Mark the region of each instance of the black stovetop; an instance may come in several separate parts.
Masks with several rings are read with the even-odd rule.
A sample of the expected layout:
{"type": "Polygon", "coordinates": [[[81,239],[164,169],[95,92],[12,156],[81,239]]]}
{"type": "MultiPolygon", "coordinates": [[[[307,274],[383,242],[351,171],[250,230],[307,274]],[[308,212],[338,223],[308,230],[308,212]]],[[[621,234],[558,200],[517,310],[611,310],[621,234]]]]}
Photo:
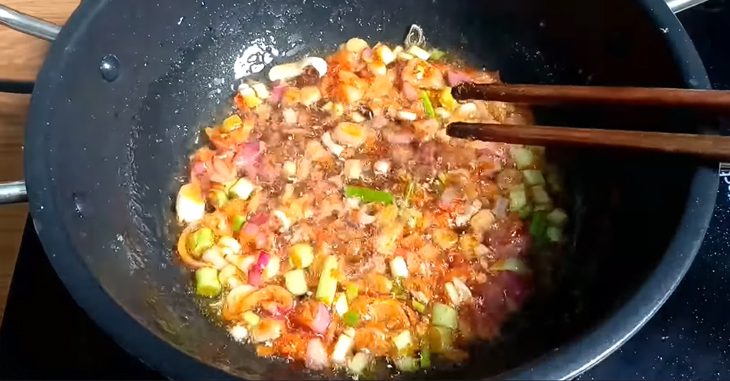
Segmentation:
{"type": "MultiPolygon", "coordinates": [[[[619,350],[579,378],[585,380],[602,379],[625,380],[689,380],[730,379],[730,321],[723,312],[730,308],[730,169],[721,180],[715,213],[699,255],[678,289],[650,322],[619,350]]],[[[29,221],[26,226],[0,332],[0,379],[158,379],[162,377],[125,352],[95,326],[91,319],[74,303],[52,268],[29,221]]],[[[681,13],[680,18],[692,37],[704,61],[715,88],[730,89],[730,39],[724,38],[730,22],[730,0],[712,0],[704,5],[681,13]]]]}

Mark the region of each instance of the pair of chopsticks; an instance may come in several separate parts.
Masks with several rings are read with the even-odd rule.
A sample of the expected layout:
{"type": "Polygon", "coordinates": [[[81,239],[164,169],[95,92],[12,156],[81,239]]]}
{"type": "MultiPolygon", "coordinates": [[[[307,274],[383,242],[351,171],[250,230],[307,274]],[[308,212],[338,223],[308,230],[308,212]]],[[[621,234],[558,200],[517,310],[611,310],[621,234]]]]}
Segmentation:
{"type": "MultiPolygon", "coordinates": [[[[481,140],[495,141],[517,144],[595,146],[640,149],[696,155],[716,159],[730,159],[730,137],[677,133],[616,130],[530,125],[513,125],[455,122],[447,126],[447,134],[454,137],[481,140]]],[[[571,104],[654,106],[673,108],[685,108],[716,112],[721,111],[730,112],[730,91],[663,88],[571,86],[486,84],[463,83],[453,88],[452,93],[456,100],[473,99],[542,105],[571,104]]]]}

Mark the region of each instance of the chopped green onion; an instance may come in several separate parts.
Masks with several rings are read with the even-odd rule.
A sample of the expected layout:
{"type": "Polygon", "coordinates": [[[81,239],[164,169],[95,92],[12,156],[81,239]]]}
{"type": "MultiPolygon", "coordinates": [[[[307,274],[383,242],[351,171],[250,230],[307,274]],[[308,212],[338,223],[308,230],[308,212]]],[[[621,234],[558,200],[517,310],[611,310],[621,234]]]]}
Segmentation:
{"type": "Polygon", "coordinates": [[[534,162],[534,155],[532,151],[526,148],[520,147],[515,147],[510,150],[511,157],[515,162],[518,169],[526,169],[532,166],[534,162]]]}
{"type": "Polygon", "coordinates": [[[533,201],[537,204],[549,204],[552,202],[549,196],[544,187],[540,185],[530,187],[531,194],[533,201]]]}
{"type": "Polygon", "coordinates": [[[347,311],[342,317],[345,324],[350,327],[355,327],[359,324],[360,320],[360,315],[355,311],[347,311]]]}
{"type": "Polygon", "coordinates": [[[248,327],[253,327],[257,326],[260,322],[261,318],[255,313],[251,311],[247,311],[242,314],[242,316],[243,320],[250,326],[248,327]]]}
{"type": "Polygon", "coordinates": [[[359,288],[357,284],[351,283],[347,285],[345,290],[345,294],[348,300],[351,302],[356,298],[357,298],[359,292],[359,288]]]}
{"type": "Polygon", "coordinates": [[[237,215],[233,218],[232,225],[233,231],[236,232],[240,231],[243,225],[246,221],[247,220],[245,216],[241,215],[237,215]]]}
{"type": "Polygon", "coordinates": [[[560,227],[553,226],[549,226],[546,230],[546,235],[548,240],[551,242],[557,243],[562,241],[563,239],[563,235],[562,231],[560,227]]]}
{"type": "Polygon", "coordinates": [[[294,295],[299,296],[306,294],[308,292],[308,288],[306,280],[306,275],[303,269],[295,269],[290,271],[289,271],[284,274],[285,282],[286,289],[294,295]]]}
{"type": "Polygon", "coordinates": [[[443,51],[438,49],[433,49],[431,52],[431,54],[430,59],[435,60],[439,60],[443,59],[446,55],[446,52],[443,51]]]}
{"type": "Polygon", "coordinates": [[[436,326],[430,326],[428,334],[428,338],[429,348],[431,353],[443,353],[447,352],[452,349],[453,345],[453,331],[448,328],[436,326]]]}
{"type": "Polygon", "coordinates": [[[430,368],[431,366],[431,354],[429,346],[427,342],[422,346],[420,353],[420,367],[424,369],[426,368],[430,368]]]}
{"type": "Polygon", "coordinates": [[[394,361],[397,369],[403,372],[416,372],[419,368],[419,362],[416,358],[410,357],[402,357],[395,360],[394,361]]]}
{"type": "Polygon", "coordinates": [[[425,112],[428,117],[432,119],[436,117],[435,111],[431,101],[427,92],[423,91],[420,96],[422,101],[425,112]]]}
{"type": "Polygon", "coordinates": [[[412,300],[412,305],[415,310],[420,313],[423,314],[426,312],[426,305],[418,301],[414,300],[412,300]]]}
{"type": "Polygon", "coordinates": [[[391,204],[394,202],[394,198],[392,194],[388,192],[380,191],[373,189],[364,187],[352,186],[345,186],[345,193],[346,197],[351,198],[357,198],[361,200],[366,203],[371,203],[375,202],[387,204],[391,204]]]}
{"type": "Polygon", "coordinates": [[[204,251],[210,248],[214,245],[214,233],[210,228],[204,227],[188,235],[187,246],[188,250],[192,256],[196,257],[200,257],[204,251]]]}
{"type": "Polygon", "coordinates": [[[218,272],[215,268],[203,267],[195,271],[196,285],[196,294],[205,297],[214,297],[220,294],[222,286],[218,278],[218,272]]]}
{"type": "Polygon", "coordinates": [[[458,316],[457,311],[453,308],[447,305],[440,303],[434,303],[432,310],[432,324],[438,326],[444,327],[452,329],[456,329],[458,325],[458,316]]]}
{"type": "Polygon", "coordinates": [[[337,280],[335,272],[337,271],[338,265],[337,257],[333,255],[330,255],[325,259],[315,295],[316,299],[326,304],[328,307],[332,305],[337,288],[337,280]]]}
{"type": "Polygon", "coordinates": [[[402,283],[401,278],[397,277],[396,277],[393,282],[392,290],[391,290],[396,299],[406,299],[408,295],[408,291],[405,288],[402,283]]]}
{"type": "Polygon", "coordinates": [[[527,196],[525,190],[521,188],[513,188],[509,193],[509,198],[510,202],[509,207],[511,211],[519,212],[519,211],[527,206],[527,196]]]}
{"type": "Polygon", "coordinates": [[[561,227],[565,225],[568,219],[567,213],[563,209],[557,208],[547,214],[547,220],[550,224],[554,226],[561,227]]]}
{"type": "Polygon", "coordinates": [[[527,169],[522,171],[522,173],[526,183],[529,185],[545,185],[545,180],[541,171],[533,169],[527,169]]]}
{"type": "Polygon", "coordinates": [[[545,213],[541,212],[537,212],[532,215],[532,220],[530,224],[529,230],[532,236],[537,242],[541,242],[545,240],[546,236],[545,235],[548,224],[547,218],[545,213]]]}

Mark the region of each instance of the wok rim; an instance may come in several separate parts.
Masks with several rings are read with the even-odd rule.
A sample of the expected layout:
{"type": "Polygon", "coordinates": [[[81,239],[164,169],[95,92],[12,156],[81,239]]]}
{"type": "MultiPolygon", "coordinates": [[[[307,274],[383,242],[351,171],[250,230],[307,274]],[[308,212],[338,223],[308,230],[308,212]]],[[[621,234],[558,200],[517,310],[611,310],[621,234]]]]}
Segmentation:
{"type": "MultiPolygon", "coordinates": [[[[29,210],[37,233],[52,266],[75,301],[106,334],[110,335],[119,346],[129,353],[165,376],[177,379],[232,379],[237,377],[220,368],[202,362],[192,354],[173,344],[166,341],[136,318],[111,296],[72,247],[70,235],[65,226],[58,226],[56,217],[61,209],[48,194],[54,187],[52,177],[44,163],[46,156],[44,109],[40,101],[51,78],[59,74],[56,62],[60,62],[65,50],[90,19],[107,4],[108,0],[82,1],[51,47],[37,80],[30,108],[25,143],[24,161],[29,200],[29,210]]],[[[636,333],[659,309],[673,292],[690,267],[701,245],[715,206],[717,177],[710,167],[698,167],[693,177],[687,199],[687,203],[676,232],[656,269],[629,300],[616,312],[590,332],[569,343],[530,362],[496,376],[514,379],[568,379],[578,376],[611,354],[636,333]]],[[[636,0],[656,25],[668,29],[665,39],[686,85],[696,89],[712,88],[703,64],[692,42],[679,21],[663,0],[636,0]]]]}

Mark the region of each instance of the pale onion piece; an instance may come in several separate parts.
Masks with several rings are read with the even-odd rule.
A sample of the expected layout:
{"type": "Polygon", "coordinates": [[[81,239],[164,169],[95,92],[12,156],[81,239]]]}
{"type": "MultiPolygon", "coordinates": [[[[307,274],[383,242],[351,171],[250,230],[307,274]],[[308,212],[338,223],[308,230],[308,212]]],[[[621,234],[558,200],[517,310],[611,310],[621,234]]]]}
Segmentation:
{"type": "Polygon", "coordinates": [[[348,367],[351,372],[356,375],[362,374],[371,362],[371,357],[369,353],[363,351],[355,354],[348,362],[348,367]]]}
{"type": "Polygon", "coordinates": [[[459,296],[460,303],[466,302],[472,299],[472,295],[471,291],[464,281],[457,277],[452,279],[452,283],[459,296]]]}
{"type": "Polygon", "coordinates": [[[420,59],[426,61],[430,58],[431,54],[431,53],[415,45],[412,45],[407,51],[407,53],[419,58],[420,59]]]}
{"type": "Polygon", "coordinates": [[[336,313],[340,316],[343,316],[349,309],[349,307],[345,293],[340,292],[336,295],[334,305],[334,309],[336,313]]]}
{"type": "Polygon", "coordinates": [[[234,196],[241,199],[246,200],[250,197],[254,190],[254,186],[247,178],[242,178],[238,180],[230,187],[229,192],[234,196]]]}
{"type": "Polygon", "coordinates": [[[291,226],[291,221],[282,210],[275,210],[272,214],[280,221],[281,225],[279,232],[283,232],[288,231],[291,226]]]}
{"type": "Polygon", "coordinates": [[[387,68],[385,64],[381,62],[377,61],[368,64],[367,67],[368,69],[373,75],[378,76],[385,76],[387,73],[387,68]]]}
{"type": "Polygon", "coordinates": [[[191,223],[202,219],[205,214],[205,200],[203,197],[199,186],[194,184],[185,184],[181,186],[176,199],[176,212],[178,221],[184,223],[191,223]]]}
{"type": "Polygon", "coordinates": [[[400,45],[398,45],[392,49],[393,54],[396,55],[396,56],[404,51],[404,48],[400,45]]]}
{"type": "Polygon", "coordinates": [[[479,244],[475,249],[475,254],[480,257],[486,256],[486,255],[490,254],[491,250],[485,245],[483,244],[479,244]]]}
{"type": "Polygon", "coordinates": [[[368,44],[365,40],[358,38],[351,38],[346,42],[345,47],[346,50],[352,53],[359,53],[370,46],[368,44]]]}
{"type": "Polygon", "coordinates": [[[252,83],[251,87],[254,91],[257,97],[261,99],[268,99],[270,95],[270,93],[266,86],[262,83],[257,82],[253,84],[252,83]]]}
{"type": "Polygon", "coordinates": [[[414,299],[423,304],[426,305],[429,303],[429,298],[421,291],[411,291],[411,293],[414,299]]]}
{"type": "Polygon", "coordinates": [[[363,98],[364,94],[363,90],[355,86],[351,85],[342,85],[341,89],[341,93],[344,98],[345,103],[352,104],[359,101],[363,98]]]}
{"type": "Polygon", "coordinates": [[[282,81],[296,77],[302,74],[307,66],[312,66],[318,73],[320,78],[327,73],[327,64],[325,60],[319,57],[307,57],[298,62],[277,65],[271,68],[268,74],[269,80],[273,82],[282,81]]]}
{"type": "Polygon", "coordinates": [[[379,45],[374,49],[374,53],[381,63],[382,62],[386,66],[391,63],[395,61],[396,56],[393,52],[388,46],[384,45],[379,45]]]}
{"type": "Polygon", "coordinates": [[[390,268],[392,276],[395,277],[407,278],[409,275],[408,267],[404,259],[400,256],[395,256],[390,262],[390,268]]]}
{"type": "Polygon", "coordinates": [[[297,124],[298,116],[297,111],[293,109],[289,108],[287,108],[282,111],[282,115],[284,119],[285,124],[289,126],[292,126],[297,124]]]}
{"type": "Polygon", "coordinates": [[[228,288],[232,289],[241,285],[244,284],[243,280],[241,279],[237,276],[232,276],[227,279],[225,283],[226,284],[228,288]]]}
{"type": "Polygon", "coordinates": [[[230,290],[230,292],[226,295],[226,299],[225,303],[232,306],[237,306],[240,300],[244,297],[250,294],[257,288],[249,284],[244,284],[230,290]]]}
{"type": "Polygon", "coordinates": [[[473,232],[478,234],[482,234],[492,227],[496,219],[495,215],[491,211],[487,209],[483,209],[478,212],[471,217],[470,226],[473,232]]]}
{"type": "Polygon", "coordinates": [[[241,250],[241,246],[239,242],[235,238],[228,236],[222,236],[218,241],[218,245],[221,249],[222,253],[227,256],[228,255],[234,255],[238,254],[241,250]]]}
{"type": "Polygon", "coordinates": [[[249,336],[249,332],[247,328],[243,326],[239,325],[235,325],[229,329],[229,332],[232,338],[236,341],[240,343],[245,341],[248,337],[249,336]]]}
{"type": "Polygon", "coordinates": [[[219,270],[223,269],[228,265],[228,261],[226,261],[220,248],[216,246],[214,246],[205,251],[202,255],[201,259],[205,262],[211,264],[215,268],[219,270]]]}
{"type": "Polygon", "coordinates": [[[226,256],[226,260],[230,263],[237,267],[238,269],[244,273],[248,273],[248,272],[251,267],[257,260],[257,256],[253,255],[230,255],[226,256]]]}
{"type": "Polygon", "coordinates": [[[253,88],[245,84],[239,85],[238,91],[247,107],[252,108],[257,106],[262,103],[262,100],[258,97],[256,92],[253,88]]]}
{"type": "Polygon", "coordinates": [[[251,332],[252,342],[259,343],[271,341],[278,339],[281,335],[284,328],[284,323],[281,321],[267,318],[262,320],[257,326],[252,328],[251,332]]]}
{"type": "Polygon", "coordinates": [[[362,212],[360,212],[358,220],[359,224],[363,225],[367,225],[371,224],[377,220],[376,216],[370,215],[366,213],[362,212]]]}
{"type": "Polygon", "coordinates": [[[303,105],[307,106],[311,106],[317,102],[321,99],[321,93],[318,87],[314,86],[306,86],[301,88],[300,95],[300,101],[303,105]]]}
{"type": "Polygon", "coordinates": [[[359,209],[360,207],[360,199],[356,198],[352,197],[354,198],[347,198],[345,201],[345,206],[349,209],[359,209]]]}
{"type": "Polygon", "coordinates": [[[410,54],[405,52],[406,51],[402,51],[398,53],[397,54],[397,59],[401,60],[402,61],[410,61],[410,60],[415,58],[414,56],[410,54]]]}
{"type": "MultiPolygon", "coordinates": [[[[230,289],[236,287],[229,284],[229,279],[235,278],[237,274],[238,270],[237,270],[236,266],[232,265],[233,264],[229,264],[218,272],[218,278],[222,284],[231,286],[230,289]]],[[[226,259],[227,261],[227,256],[226,259]]]]}
{"type": "Polygon", "coordinates": [[[417,114],[409,111],[407,111],[401,110],[397,112],[397,119],[404,121],[415,121],[417,118],[417,114]]]}
{"type": "Polygon", "coordinates": [[[449,111],[442,107],[439,107],[435,109],[435,112],[438,117],[444,120],[448,120],[451,116],[451,114],[449,111]]]}
{"type": "Polygon", "coordinates": [[[474,200],[467,208],[466,206],[464,213],[457,215],[454,219],[454,224],[457,226],[465,226],[470,220],[482,207],[482,203],[478,200],[474,200]]]}
{"type": "Polygon", "coordinates": [[[346,122],[340,122],[333,131],[332,137],[339,143],[348,146],[356,148],[362,145],[366,140],[368,131],[367,127],[356,123],[346,122]]]}
{"type": "Polygon", "coordinates": [[[320,78],[327,74],[328,66],[327,62],[323,58],[317,57],[306,57],[299,62],[303,70],[305,68],[308,66],[312,66],[318,73],[320,78]]]}
{"type": "Polygon", "coordinates": [[[265,280],[269,280],[272,279],[278,275],[280,270],[280,263],[281,261],[279,257],[275,255],[272,255],[268,263],[264,269],[263,275],[265,280]]]}
{"type": "Polygon", "coordinates": [[[453,306],[459,306],[460,304],[460,298],[458,293],[453,283],[451,282],[446,282],[444,286],[445,288],[446,293],[450,301],[453,306]]]}
{"type": "Polygon", "coordinates": [[[325,132],[322,136],[321,140],[324,146],[334,155],[339,157],[343,152],[345,148],[340,145],[335,143],[332,139],[330,132],[325,132]]]}
{"type": "Polygon", "coordinates": [[[346,335],[345,334],[341,334],[338,339],[331,354],[330,358],[333,363],[340,364],[345,364],[347,356],[351,350],[354,342],[353,338],[346,335]]]}
{"type": "Polygon", "coordinates": [[[360,179],[362,172],[362,161],[355,159],[347,159],[344,164],[344,172],[345,176],[349,179],[360,179]]]}
{"type": "Polygon", "coordinates": [[[353,122],[358,123],[362,123],[366,121],[366,118],[361,113],[357,112],[353,112],[350,114],[350,118],[353,122]]]}
{"type": "Polygon", "coordinates": [[[475,117],[478,112],[478,108],[477,108],[476,104],[472,103],[473,102],[469,102],[460,105],[455,112],[455,116],[462,118],[467,118],[467,119],[475,117]]]}
{"type": "Polygon", "coordinates": [[[387,175],[390,171],[391,165],[389,161],[384,159],[382,159],[375,162],[373,167],[376,174],[385,175],[387,175]]]}
{"type": "Polygon", "coordinates": [[[285,161],[282,166],[282,174],[285,179],[292,179],[296,177],[297,170],[297,166],[295,162],[293,161],[285,161]]]}

